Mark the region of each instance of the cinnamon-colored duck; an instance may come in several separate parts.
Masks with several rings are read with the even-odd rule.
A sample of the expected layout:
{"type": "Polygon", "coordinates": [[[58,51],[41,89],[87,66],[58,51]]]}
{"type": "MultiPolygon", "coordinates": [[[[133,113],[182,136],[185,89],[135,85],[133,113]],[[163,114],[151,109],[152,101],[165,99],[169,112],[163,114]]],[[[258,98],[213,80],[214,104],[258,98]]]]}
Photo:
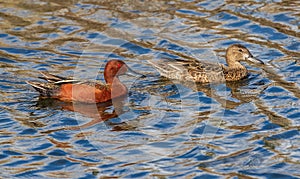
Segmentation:
{"type": "Polygon", "coordinates": [[[40,72],[44,77],[38,77],[47,81],[46,83],[40,82],[34,82],[28,81],[27,83],[29,84],[39,92],[41,97],[52,98],[68,102],[100,103],[106,102],[119,97],[126,95],[128,91],[125,85],[119,80],[118,76],[123,75],[129,71],[132,72],[129,68],[123,61],[117,60],[111,60],[106,63],[104,73],[104,77],[106,84],[97,81],[81,81],[69,78],[62,77],[58,76],[45,72],[40,72]]]}

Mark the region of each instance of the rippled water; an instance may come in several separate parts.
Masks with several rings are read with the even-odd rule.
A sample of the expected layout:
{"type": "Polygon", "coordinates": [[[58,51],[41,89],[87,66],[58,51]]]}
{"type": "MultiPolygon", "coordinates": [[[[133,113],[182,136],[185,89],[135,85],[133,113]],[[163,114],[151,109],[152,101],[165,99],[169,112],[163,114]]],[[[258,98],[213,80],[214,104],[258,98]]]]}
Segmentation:
{"type": "Polygon", "coordinates": [[[0,2],[0,68],[1,81],[0,86],[0,155],[0,177],[63,178],[85,178],[114,177],[143,178],[148,177],[163,178],[167,177],[182,178],[300,178],[300,140],[299,136],[300,116],[300,29],[300,1],[245,1],[145,1],[133,0],[129,1],[57,0],[36,0],[28,1],[16,0],[0,2]],[[53,100],[42,100],[38,98],[38,93],[24,82],[30,80],[37,80],[40,71],[46,70],[58,75],[80,78],[103,80],[103,67],[106,61],[112,58],[124,60],[132,69],[141,73],[154,74],[147,78],[139,76],[121,76],[130,91],[127,98],[114,101],[110,104],[95,105],[69,104],[53,100]],[[162,58],[175,58],[198,59],[223,63],[225,50],[232,43],[240,43],[248,47],[254,55],[266,63],[263,67],[245,64],[250,71],[249,78],[235,83],[207,85],[186,84],[158,77],[157,72],[147,61],[162,58]]]}

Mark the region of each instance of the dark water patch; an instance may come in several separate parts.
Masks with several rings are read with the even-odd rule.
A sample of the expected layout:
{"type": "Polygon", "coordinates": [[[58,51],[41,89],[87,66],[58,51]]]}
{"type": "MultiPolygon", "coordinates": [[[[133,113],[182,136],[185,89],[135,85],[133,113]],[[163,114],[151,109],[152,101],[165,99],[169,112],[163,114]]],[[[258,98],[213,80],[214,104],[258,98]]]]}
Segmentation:
{"type": "Polygon", "coordinates": [[[206,16],[207,14],[195,11],[184,9],[181,9],[177,10],[177,12],[189,15],[201,16],[199,17],[203,16],[206,16]]]}
{"type": "Polygon", "coordinates": [[[37,133],[37,130],[33,129],[26,129],[24,130],[20,133],[18,134],[23,135],[33,135],[37,133]]]}
{"type": "Polygon", "coordinates": [[[148,172],[138,172],[140,173],[136,173],[123,177],[126,178],[138,178],[145,177],[150,173],[148,172]]]}
{"type": "Polygon", "coordinates": [[[81,145],[83,147],[87,148],[91,148],[94,146],[88,141],[90,140],[78,140],[74,143],[81,145]]]}
{"type": "Polygon", "coordinates": [[[88,33],[87,36],[88,39],[96,39],[94,38],[104,40],[108,38],[108,37],[100,33],[88,33]]]}
{"type": "Polygon", "coordinates": [[[122,162],[116,162],[108,164],[104,164],[98,167],[102,168],[100,169],[105,169],[113,167],[116,167],[122,164],[125,164],[122,162]]]}
{"type": "Polygon", "coordinates": [[[149,53],[150,51],[149,49],[145,48],[142,47],[132,43],[124,43],[126,44],[122,44],[121,47],[128,49],[128,51],[132,51],[133,53],[138,54],[140,55],[149,53]]]}
{"type": "Polygon", "coordinates": [[[65,151],[58,149],[54,150],[53,150],[50,152],[46,154],[48,155],[52,156],[50,155],[55,156],[66,156],[67,154],[65,151]]]}
{"type": "Polygon", "coordinates": [[[0,58],[0,62],[7,63],[18,63],[15,61],[10,59],[4,58],[0,58]]]}
{"type": "Polygon", "coordinates": [[[20,174],[15,175],[13,176],[18,177],[33,178],[43,178],[43,176],[42,175],[34,174],[40,171],[38,170],[32,170],[34,171],[30,171],[24,172],[20,174]]]}
{"type": "Polygon", "coordinates": [[[200,174],[200,175],[193,178],[198,179],[217,179],[221,177],[216,175],[210,174],[200,174]]]}
{"type": "Polygon", "coordinates": [[[41,151],[45,149],[49,148],[53,146],[53,144],[49,143],[44,143],[31,149],[33,151],[40,151],[41,149],[41,151]]]}
{"type": "Polygon", "coordinates": [[[282,40],[288,38],[285,34],[279,33],[277,33],[274,29],[267,27],[262,27],[258,25],[250,25],[249,27],[252,32],[258,34],[262,34],[267,35],[270,39],[275,40],[282,40]]]}
{"type": "Polygon", "coordinates": [[[0,36],[0,38],[3,38],[8,37],[8,34],[5,34],[1,33],[0,36]]]}
{"type": "Polygon", "coordinates": [[[286,91],[283,89],[283,88],[275,86],[268,88],[267,91],[269,93],[278,93],[286,91]]]}
{"type": "Polygon", "coordinates": [[[231,23],[227,25],[224,26],[227,27],[232,28],[236,27],[240,27],[245,25],[249,23],[251,21],[246,20],[242,20],[242,21],[231,23]]]}
{"type": "Polygon", "coordinates": [[[64,33],[69,34],[73,32],[75,32],[79,30],[81,28],[78,26],[64,26],[60,28],[63,32],[64,30],[64,33]]]}
{"type": "Polygon", "coordinates": [[[286,46],[287,49],[295,51],[299,51],[300,49],[300,43],[297,41],[292,41],[292,43],[290,45],[286,46]]]}
{"type": "MultiPolygon", "coordinates": [[[[299,131],[295,130],[290,130],[292,131],[287,131],[279,134],[273,135],[269,137],[271,140],[282,139],[280,138],[287,139],[297,136],[298,134],[299,136],[299,131]]],[[[268,140],[267,137],[266,140],[268,140]]]]}
{"type": "Polygon", "coordinates": [[[14,156],[20,156],[24,154],[18,152],[7,150],[5,150],[1,152],[5,153],[3,154],[14,156]]]}
{"type": "Polygon", "coordinates": [[[0,119],[0,124],[4,123],[8,123],[9,122],[11,124],[10,122],[12,122],[10,118],[5,118],[5,117],[1,115],[1,117],[2,117],[4,118],[0,119]]]}
{"type": "Polygon", "coordinates": [[[1,160],[8,157],[8,155],[6,155],[0,154],[0,160],[1,160]]]}
{"type": "Polygon", "coordinates": [[[70,131],[58,131],[56,132],[55,132],[49,135],[50,136],[56,139],[61,140],[67,140],[71,138],[72,137],[68,135],[69,133],[68,132],[70,131]]]}
{"type": "Polygon", "coordinates": [[[168,122],[163,122],[159,124],[154,124],[156,125],[152,126],[160,129],[166,129],[171,128],[176,126],[176,123],[168,122]]]}
{"type": "Polygon", "coordinates": [[[279,13],[281,14],[274,15],[273,17],[275,21],[284,22],[290,22],[295,20],[295,19],[291,17],[287,14],[283,13],[279,13]]]}
{"type": "Polygon", "coordinates": [[[266,121],[263,123],[264,125],[262,128],[262,130],[275,129],[281,126],[277,125],[279,124],[275,124],[270,121],[266,121]]]}
{"type": "Polygon", "coordinates": [[[36,50],[32,50],[19,48],[15,48],[1,47],[0,50],[3,50],[7,52],[7,53],[18,54],[22,54],[30,56],[32,54],[38,53],[40,51],[36,50]]]}
{"type": "Polygon", "coordinates": [[[287,116],[288,118],[295,119],[300,119],[300,112],[298,112],[287,116]]]}
{"type": "Polygon", "coordinates": [[[68,160],[64,159],[59,159],[57,160],[56,160],[52,162],[50,162],[46,167],[45,165],[44,170],[48,171],[49,170],[60,170],[65,169],[73,165],[80,164],[76,162],[72,162],[68,160]]]}
{"type": "Polygon", "coordinates": [[[224,20],[225,21],[238,20],[238,17],[235,16],[226,12],[221,12],[216,15],[216,19],[218,19],[220,21],[224,20]]]}

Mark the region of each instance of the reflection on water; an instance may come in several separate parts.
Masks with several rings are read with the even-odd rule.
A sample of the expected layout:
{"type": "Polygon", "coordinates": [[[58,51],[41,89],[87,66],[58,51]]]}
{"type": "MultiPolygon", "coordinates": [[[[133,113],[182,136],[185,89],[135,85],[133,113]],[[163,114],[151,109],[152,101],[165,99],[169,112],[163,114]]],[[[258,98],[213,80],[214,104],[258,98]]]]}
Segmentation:
{"type": "Polygon", "coordinates": [[[299,15],[300,5],[298,1],[164,1],[142,1],[138,0],[124,1],[49,0],[23,1],[6,1],[0,4],[0,112],[0,155],[1,177],[61,178],[136,177],[166,177],[191,178],[197,176],[209,178],[214,177],[263,177],[268,178],[299,177],[300,142],[299,137],[300,101],[300,66],[299,15]],[[40,71],[46,70],[56,74],[81,78],[102,80],[104,64],[110,58],[122,59],[133,69],[142,73],[151,74],[148,78],[122,76],[130,92],[128,98],[101,105],[70,104],[52,100],[38,100],[38,94],[24,82],[28,80],[36,80],[40,71]],[[156,76],[157,72],[147,61],[162,58],[174,58],[197,59],[224,63],[225,48],[234,43],[240,43],[246,46],[256,57],[265,62],[265,66],[246,65],[250,73],[247,79],[233,83],[204,85],[178,82],[156,76]]]}

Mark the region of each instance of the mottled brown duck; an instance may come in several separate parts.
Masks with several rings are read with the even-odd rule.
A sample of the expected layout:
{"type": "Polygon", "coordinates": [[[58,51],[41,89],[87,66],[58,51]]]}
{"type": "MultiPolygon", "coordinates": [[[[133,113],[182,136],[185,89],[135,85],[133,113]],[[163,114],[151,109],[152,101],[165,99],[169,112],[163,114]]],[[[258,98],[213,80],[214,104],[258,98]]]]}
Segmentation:
{"type": "Polygon", "coordinates": [[[246,61],[258,64],[264,64],[261,60],[254,58],[248,49],[242,45],[238,44],[232,44],[226,51],[226,58],[227,66],[223,64],[207,62],[208,61],[199,61],[177,60],[179,59],[174,60],[166,59],[154,61],[149,61],[157,70],[161,76],[172,79],[183,81],[191,81],[199,83],[211,83],[229,81],[237,81],[247,77],[248,73],[246,67],[241,64],[240,61],[246,61]]]}

